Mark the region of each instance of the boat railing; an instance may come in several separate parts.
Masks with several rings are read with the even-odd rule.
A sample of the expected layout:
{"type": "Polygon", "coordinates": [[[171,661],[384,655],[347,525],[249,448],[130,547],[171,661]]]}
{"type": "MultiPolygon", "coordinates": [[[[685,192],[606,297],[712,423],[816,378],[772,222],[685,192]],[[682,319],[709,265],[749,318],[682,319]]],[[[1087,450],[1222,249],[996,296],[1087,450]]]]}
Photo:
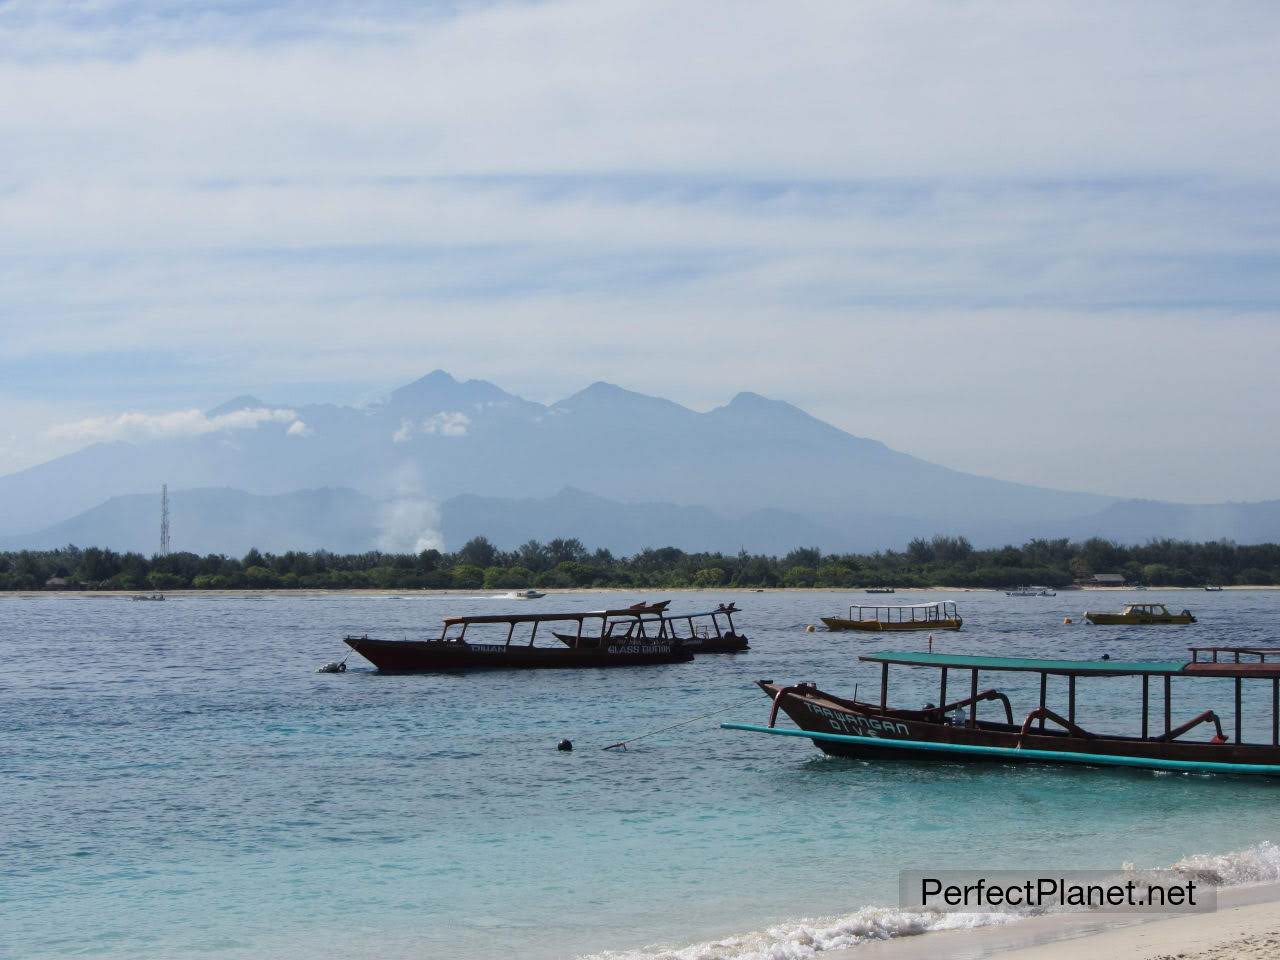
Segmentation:
{"type": "Polygon", "coordinates": [[[991,688],[974,695],[933,708],[927,708],[926,713],[937,718],[939,723],[948,714],[983,701],[1000,701],[1004,707],[1007,724],[1012,725],[1014,721],[1011,704],[1008,696],[999,690],[991,688]]]}
{"type": "Polygon", "coordinates": [[[1040,720],[1040,732],[1044,731],[1044,720],[1051,720],[1066,730],[1070,735],[1084,739],[1094,739],[1096,735],[1084,730],[1072,721],[1046,707],[1039,707],[1030,711],[1025,718],[1019,732],[1017,747],[1022,748],[1023,740],[1027,735],[1035,721],[1040,720]]]}
{"type": "Polygon", "coordinates": [[[1280,658],[1280,647],[1246,646],[1195,646],[1187,648],[1192,656],[1192,662],[1221,662],[1220,657],[1226,656],[1229,662],[1242,663],[1242,657],[1251,656],[1256,656],[1260,662],[1264,663],[1268,662],[1268,656],[1272,657],[1272,663],[1280,658]],[[1207,659],[1201,660],[1202,653],[1207,659]]]}

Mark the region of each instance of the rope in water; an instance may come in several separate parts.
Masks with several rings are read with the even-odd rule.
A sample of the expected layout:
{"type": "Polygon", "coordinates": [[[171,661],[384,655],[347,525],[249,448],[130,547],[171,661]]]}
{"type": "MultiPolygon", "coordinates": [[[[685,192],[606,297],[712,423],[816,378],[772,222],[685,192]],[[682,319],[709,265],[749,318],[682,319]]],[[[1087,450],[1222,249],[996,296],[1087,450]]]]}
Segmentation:
{"type": "Polygon", "coordinates": [[[626,749],[626,745],[656,734],[680,727],[735,708],[749,702],[758,702],[761,696],[757,694],[751,697],[689,719],[665,726],[601,748],[603,750],[626,749]]]}

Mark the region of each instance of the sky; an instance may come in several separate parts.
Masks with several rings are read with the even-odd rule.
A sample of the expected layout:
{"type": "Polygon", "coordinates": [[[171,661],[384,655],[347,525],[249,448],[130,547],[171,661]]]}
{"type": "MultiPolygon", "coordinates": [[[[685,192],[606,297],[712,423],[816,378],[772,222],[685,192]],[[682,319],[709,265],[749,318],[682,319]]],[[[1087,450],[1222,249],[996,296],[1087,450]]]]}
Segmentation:
{"type": "Polygon", "coordinates": [[[365,403],[437,367],[548,403],[601,379],[707,410],[744,389],[787,400],[846,430],[950,467],[1057,488],[1192,501],[1280,499],[1280,377],[1280,6],[1269,2],[937,2],[578,0],[491,3],[40,2],[0,2],[0,475],[83,446],[74,424],[143,414],[181,419],[247,392],[280,411],[311,402],[365,403]]]}

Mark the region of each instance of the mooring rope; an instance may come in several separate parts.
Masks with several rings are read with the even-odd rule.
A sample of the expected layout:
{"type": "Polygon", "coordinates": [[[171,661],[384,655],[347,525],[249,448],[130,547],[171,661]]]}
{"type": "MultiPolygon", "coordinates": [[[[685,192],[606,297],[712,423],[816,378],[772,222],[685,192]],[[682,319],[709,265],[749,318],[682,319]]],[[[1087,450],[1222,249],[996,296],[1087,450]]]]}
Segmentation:
{"type": "Polygon", "coordinates": [[[721,708],[675,723],[639,735],[601,748],[603,750],[621,749],[626,751],[626,745],[647,737],[695,722],[735,708],[749,702],[759,702],[761,696],[757,694],[751,697],[721,708]]]}

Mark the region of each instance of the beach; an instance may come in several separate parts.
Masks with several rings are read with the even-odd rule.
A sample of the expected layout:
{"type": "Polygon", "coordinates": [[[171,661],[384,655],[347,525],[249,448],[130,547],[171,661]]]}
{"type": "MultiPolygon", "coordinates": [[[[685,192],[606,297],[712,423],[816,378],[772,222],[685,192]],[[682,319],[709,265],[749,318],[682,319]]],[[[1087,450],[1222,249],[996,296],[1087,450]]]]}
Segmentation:
{"type": "Polygon", "coordinates": [[[1100,956],[1135,960],[1271,960],[1280,956],[1280,883],[1263,883],[1221,889],[1218,894],[1219,907],[1215,912],[1161,917],[1127,917],[1089,913],[1044,915],[1002,925],[933,932],[820,953],[823,960],[1078,960],[1100,956]]]}

